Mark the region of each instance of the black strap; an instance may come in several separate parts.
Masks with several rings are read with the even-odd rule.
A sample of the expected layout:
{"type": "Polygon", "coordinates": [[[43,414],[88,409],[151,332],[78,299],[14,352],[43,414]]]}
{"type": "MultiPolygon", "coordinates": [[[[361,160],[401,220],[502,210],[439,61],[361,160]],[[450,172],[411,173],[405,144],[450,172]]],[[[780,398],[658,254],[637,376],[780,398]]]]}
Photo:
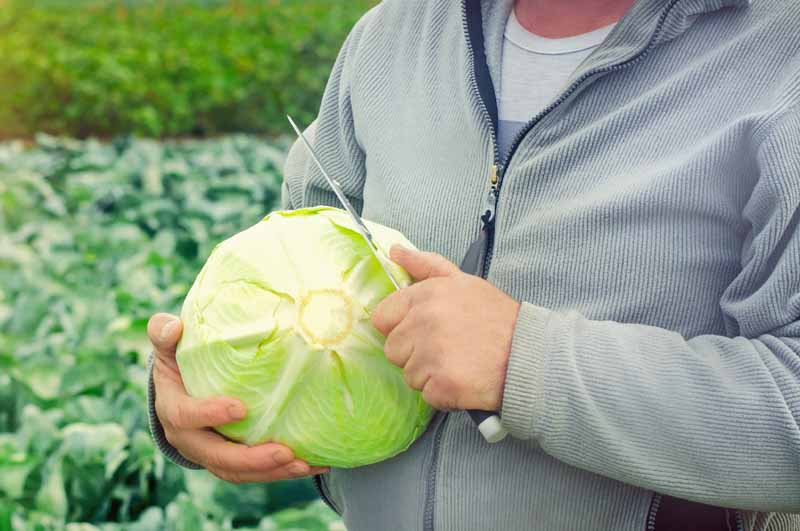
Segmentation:
{"type": "Polygon", "coordinates": [[[654,531],[736,531],[735,511],[719,507],[694,502],[663,495],[658,509],[656,513],[654,531]]]}
{"type": "Polygon", "coordinates": [[[478,90],[493,124],[494,129],[497,130],[498,124],[498,115],[497,100],[486,57],[483,27],[481,0],[465,0],[467,30],[469,39],[474,53],[473,63],[478,90]]]}
{"type": "Polygon", "coordinates": [[[460,270],[470,275],[481,276],[482,274],[483,262],[487,248],[488,238],[488,234],[485,226],[481,231],[479,236],[469,247],[460,265],[460,270]]]}

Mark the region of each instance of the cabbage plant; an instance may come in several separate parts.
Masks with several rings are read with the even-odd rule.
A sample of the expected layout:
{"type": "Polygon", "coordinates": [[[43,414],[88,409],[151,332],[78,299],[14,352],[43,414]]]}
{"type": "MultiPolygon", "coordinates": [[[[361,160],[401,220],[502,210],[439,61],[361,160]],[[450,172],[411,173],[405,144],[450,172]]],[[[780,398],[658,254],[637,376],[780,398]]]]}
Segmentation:
{"type": "MultiPolygon", "coordinates": [[[[384,337],[372,326],[370,316],[377,304],[395,289],[345,211],[326,206],[272,213],[256,225],[224,241],[214,249],[186,297],[181,314],[185,329],[176,355],[187,391],[195,397],[232,396],[241,399],[249,409],[246,419],[217,429],[228,438],[251,445],[267,441],[285,444],[310,464],[350,468],[380,461],[404,451],[425,429],[433,413],[419,393],[406,386],[399,368],[389,363],[383,351],[384,337]]],[[[400,232],[371,222],[366,222],[394,275],[403,287],[412,283],[408,273],[388,259],[388,250],[395,242],[414,248],[400,232]]]]}

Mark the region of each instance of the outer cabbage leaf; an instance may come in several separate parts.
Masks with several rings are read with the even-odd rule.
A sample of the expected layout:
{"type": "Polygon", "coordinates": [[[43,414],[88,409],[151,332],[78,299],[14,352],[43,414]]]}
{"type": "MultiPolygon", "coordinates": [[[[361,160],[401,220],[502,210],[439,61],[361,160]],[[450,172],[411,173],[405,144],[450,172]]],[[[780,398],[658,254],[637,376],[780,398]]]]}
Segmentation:
{"type": "MultiPolygon", "coordinates": [[[[235,396],[245,403],[249,413],[244,420],[218,428],[227,437],[250,445],[272,440],[290,446],[298,457],[314,465],[356,467],[384,460],[405,450],[425,430],[433,411],[403,380],[402,371],[388,362],[383,351],[384,337],[371,325],[370,316],[376,305],[395,289],[344,210],[319,207],[272,213],[257,224],[217,245],[186,297],[181,314],[185,329],[176,355],[187,391],[196,397],[235,396]]],[[[388,259],[388,249],[397,242],[413,249],[413,245],[398,231],[367,221],[380,252],[403,287],[412,283],[408,273],[388,259]]]]}

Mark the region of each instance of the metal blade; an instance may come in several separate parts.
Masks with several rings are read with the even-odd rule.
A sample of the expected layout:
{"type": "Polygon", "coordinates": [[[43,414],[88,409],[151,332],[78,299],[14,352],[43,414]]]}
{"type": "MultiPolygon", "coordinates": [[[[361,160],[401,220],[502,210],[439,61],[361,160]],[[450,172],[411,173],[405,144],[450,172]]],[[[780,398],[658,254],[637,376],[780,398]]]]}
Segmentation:
{"type": "Polygon", "coordinates": [[[384,261],[374,241],[372,234],[366,226],[361,218],[352,206],[342,190],[340,183],[329,175],[318,158],[313,148],[294,121],[291,116],[287,115],[290,124],[309,152],[313,160],[333,190],[343,207],[350,215],[356,226],[356,229],[366,241],[371,251],[378,261],[380,265],[396,289],[400,290],[400,285],[384,261]]]}

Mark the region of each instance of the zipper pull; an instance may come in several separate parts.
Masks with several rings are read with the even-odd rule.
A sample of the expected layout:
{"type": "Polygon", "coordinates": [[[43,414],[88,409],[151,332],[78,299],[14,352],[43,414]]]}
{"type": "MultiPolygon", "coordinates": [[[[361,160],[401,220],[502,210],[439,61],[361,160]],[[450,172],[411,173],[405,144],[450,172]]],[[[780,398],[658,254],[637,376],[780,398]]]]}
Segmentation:
{"type": "Polygon", "coordinates": [[[490,173],[490,182],[491,186],[486,198],[484,205],[484,212],[481,217],[485,228],[494,221],[495,211],[498,194],[498,190],[497,183],[498,185],[497,166],[493,164],[490,173]]]}

